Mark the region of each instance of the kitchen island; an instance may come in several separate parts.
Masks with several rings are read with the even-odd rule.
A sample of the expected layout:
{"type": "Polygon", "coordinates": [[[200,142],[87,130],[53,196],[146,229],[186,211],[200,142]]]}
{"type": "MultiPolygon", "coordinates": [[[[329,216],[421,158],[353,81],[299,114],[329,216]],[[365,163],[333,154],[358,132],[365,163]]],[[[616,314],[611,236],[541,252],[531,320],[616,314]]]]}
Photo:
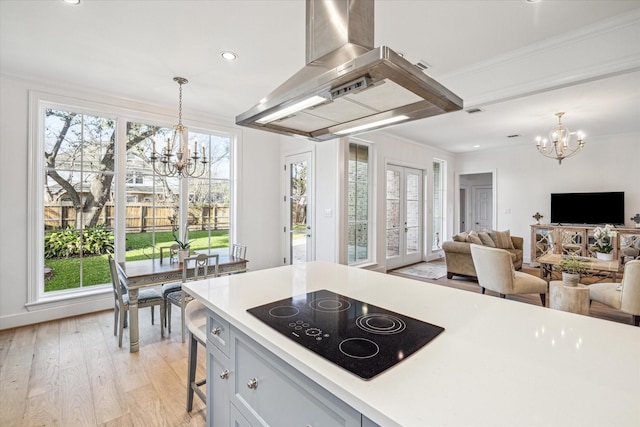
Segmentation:
{"type": "Polygon", "coordinates": [[[322,425],[361,425],[400,426],[604,426],[639,426],[640,419],[640,328],[408,279],[324,262],[313,262],[188,283],[184,287],[210,309],[207,368],[208,422],[213,426],[214,412],[241,425],[269,424],[276,426],[278,418],[296,410],[298,405],[288,401],[287,387],[297,396],[310,395],[335,422],[322,425]],[[413,354],[370,380],[366,381],[295,342],[246,311],[251,308],[322,289],[327,290],[443,327],[444,332],[413,354]],[[270,393],[270,405],[252,396],[252,392],[272,390],[281,379],[284,393],[270,393]],[[278,373],[272,377],[247,371],[244,367],[249,363],[278,373]],[[217,379],[222,379],[230,385],[215,394],[217,379]],[[272,413],[264,415],[253,408],[275,406],[272,413]]]}

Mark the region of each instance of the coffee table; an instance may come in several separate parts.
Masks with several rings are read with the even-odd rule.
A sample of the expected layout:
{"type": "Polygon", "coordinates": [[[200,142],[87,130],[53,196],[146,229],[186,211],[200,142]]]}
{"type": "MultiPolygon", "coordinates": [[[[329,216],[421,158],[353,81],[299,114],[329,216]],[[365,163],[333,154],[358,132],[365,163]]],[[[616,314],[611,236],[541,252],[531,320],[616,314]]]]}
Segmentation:
{"type": "MultiPolygon", "coordinates": [[[[591,271],[601,272],[605,272],[610,274],[614,282],[616,281],[620,266],[619,260],[603,261],[595,258],[581,257],[574,257],[582,260],[586,264],[586,268],[591,271]]],[[[567,255],[557,254],[545,254],[537,260],[540,264],[540,277],[545,280],[550,281],[552,280],[553,266],[559,263],[563,258],[567,258],[567,255]]]]}

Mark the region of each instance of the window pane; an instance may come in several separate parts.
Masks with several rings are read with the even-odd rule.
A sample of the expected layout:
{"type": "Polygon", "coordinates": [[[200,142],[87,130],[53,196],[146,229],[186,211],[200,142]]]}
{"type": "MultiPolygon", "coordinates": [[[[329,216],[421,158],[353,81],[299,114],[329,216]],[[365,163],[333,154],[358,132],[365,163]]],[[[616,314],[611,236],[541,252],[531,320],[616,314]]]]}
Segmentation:
{"type": "Polygon", "coordinates": [[[189,226],[194,232],[195,239],[192,245],[194,250],[210,249],[216,252],[228,252],[229,242],[230,214],[230,190],[231,166],[230,150],[231,140],[227,137],[203,133],[197,133],[189,132],[189,141],[193,150],[206,157],[207,161],[205,172],[201,177],[189,179],[189,226]]]}
{"type": "Polygon", "coordinates": [[[369,169],[368,165],[369,157],[369,147],[363,144],[349,143],[348,178],[347,211],[348,215],[347,234],[347,255],[349,264],[363,262],[368,260],[369,246],[369,229],[368,225],[369,211],[369,169]]]}
{"type": "Polygon", "coordinates": [[[172,137],[172,129],[143,123],[127,122],[126,169],[125,199],[126,225],[126,253],[125,257],[126,261],[160,257],[160,247],[167,247],[174,243],[173,229],[178,227],[179,198],[180,194],[180,180],[176,177],[163,177],[154,173],[153,164],[150,159],[154,149],[158,153],[166,147],[166,139],[172,137]]]}
{"type": "Polygon", "coordinates": [[[46,109],[44,113],[44,195],[43,199],[45,276],[44,292],[49,292],[109,283],[108,267],[105,254],[113,252],[114,245],[112,200],[115,161],[114,148],[116,127],[114,119],[54,109],[46,109]]]}
{"type": "Polygon", "coordinates": [[[444,228],[444,202],[445,198],[444,175],[445,174],[444,169],[446,165],[444,161],[437,160],[433,162],[433,185],[434,189],[433,194],[433,224],[432,249],[439,249],[442,241],[442,232],[444,228]]]}

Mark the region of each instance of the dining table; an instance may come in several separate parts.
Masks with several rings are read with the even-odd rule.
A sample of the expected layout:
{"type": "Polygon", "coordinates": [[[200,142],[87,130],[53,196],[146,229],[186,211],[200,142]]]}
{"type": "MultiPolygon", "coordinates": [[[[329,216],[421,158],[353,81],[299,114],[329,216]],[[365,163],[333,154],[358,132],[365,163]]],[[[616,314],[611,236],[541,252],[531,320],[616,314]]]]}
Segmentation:
{"type": "MultiPolygon", "coordinates": [[[[130,352],[139,352],[139,337],[138,302],[139,289],[183,280],[183,264],[176,261],[172,262],[158,258],[120,262],[127,277],[125,286],[129,297],[129,320],[130,352]]],[[[232,274],[246,271],[248,260],[225,254],[219,254],[219,262],[218,271],[219,275],[232,274]]],[[[188,268],[187,273],[187,279],[193,276],[194,268],[188,268]]],[[[207,251],[196,251],[196,253],[207,253],[207,251]]],[[[161,320],[161,327],[164,327],[163,320],[161,320]]]]}

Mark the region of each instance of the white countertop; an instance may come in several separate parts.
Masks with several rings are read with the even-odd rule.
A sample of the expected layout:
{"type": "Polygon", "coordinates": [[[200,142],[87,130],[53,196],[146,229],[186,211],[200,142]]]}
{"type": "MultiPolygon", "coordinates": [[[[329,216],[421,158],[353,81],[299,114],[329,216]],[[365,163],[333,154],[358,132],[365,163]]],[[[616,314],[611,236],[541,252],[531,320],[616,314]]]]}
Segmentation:
{"type": "Polygon", "coordinates": [[[312,262],[188,283],[184,287],[211,309],[253,339],[352,407],[382,426],[605,426],[640,426],[640,328],[437,285],[325,262],[312,262]],[[444,332],[413,355],[369,381],[365,381],[294,342],[246,312],[249,308],[320,289],[325,289],[444,327],[444,332]]]}

